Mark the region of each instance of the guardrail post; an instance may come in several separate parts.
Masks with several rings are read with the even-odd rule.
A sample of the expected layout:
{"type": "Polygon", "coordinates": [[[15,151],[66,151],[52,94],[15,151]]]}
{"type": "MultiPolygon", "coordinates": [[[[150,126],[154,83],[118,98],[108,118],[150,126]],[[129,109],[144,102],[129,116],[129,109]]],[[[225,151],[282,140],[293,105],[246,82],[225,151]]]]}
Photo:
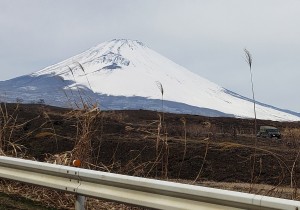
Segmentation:
{"type": "Polygon", "coordinates": [[[76,194],[75,209],[76,210],[85,210],[85,196],[80,195],[76,194]]]}
{"type": "MultiPolygon", "coordinates": [[[[77,194],[76,193],[75,209],[76,210],[85,210],[85,196],[84,196],[77,194]]],[[[81,163],[82,162],[78,159],[74,159],[72,163],[74,167],[80,167],[81,163]]]]}

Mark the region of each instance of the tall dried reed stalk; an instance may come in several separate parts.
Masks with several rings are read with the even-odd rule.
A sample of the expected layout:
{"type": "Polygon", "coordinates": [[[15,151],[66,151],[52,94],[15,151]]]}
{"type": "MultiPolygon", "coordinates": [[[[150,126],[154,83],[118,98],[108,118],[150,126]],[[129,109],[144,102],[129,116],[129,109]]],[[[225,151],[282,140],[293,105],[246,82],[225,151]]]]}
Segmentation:
{"type": "Polygon", "coordinates": [[[68,69],[68,70],[72,75],[74,81],[74,85],[77,92],[77,96],[75,92],[74,94],[72,89],[68,85],[67,87],[71,94],[71,96],[70,97],[64,89],[63,92],[65,95],[71,108],[74,108],[73,104],[74,106],[75,104],[75,108],[80,109],[84,108],[84,106],[88,106],[91,107],[95,105],[96,104],[99,106],[98,102],[92,101],[91,98],[86,95],[83,89],[80,88],[77,83],[74,72],[77,72],[75,71],[78,67],[81,70],[85,77],[89,87],[91,91],[92,89],[92,88],[86,72],[84,68],[80,63],[76,61],[75,64],[72,69],[70,66],[65,67],[68,69]],[[76,98],[79,97],[80,101],[77,101],[76,98]]]}
{"type": "Polygon", "coordinates": [[[164,89],[162,83],[158,81],[156,81],[157,87],[159,88],[161,95],[161,104],[162,102],[161,106],[162,118],[163,123],[164,121],[164,89]]]}
{"type": "Polygon", "coordinates": [[[157,130],[156,143],[156,159],[154,163],[155,163],[156,167],[156,177],[158,172],[157,165],[160,161],[161,162],[162,170],[161,168],[161,173],[163,177],[167,178],[168,170],[168,159],[169,151],[167,139],[167,134],[166,136],[164,124],[162,120],[162,117],[159,113],[159,118],[157,130]],[[159,147],[161,142],[161,147],[159,147]]]}
{"type": "Polygon", "coordinates": [[[184,162],[187,150],[187,131],[186,124],[186,120],[183,116],[181,119],[182,124],[183,122],[184,136],[184,148],[182,160],[180,164],[179,172],[178,173],[178,177],[177,175],[178,179],[179,179],[182,168],[182,166],[184,162]]]}
{"type": "Polygon", "coordinates": [[[244,49],[245,55],[245,59],[247,63],[249,66],[250,73],[251,85],[252,94],[253,104],[254,118],[255,122],[254,120],[255,137],[257,133],[257,121],[256,108],[256,104],[254,88],[253,76],[252,69],[252,56],[248,50],[246,49],[244,49]]]}
{"type": "Polygon", "coordinates": [[[84,68],[81,63],[80,63],[76,61],[76,63],[83,72],[86,79],[88,83],[90,89],[92,90],[92,88],[89,80],[87,76],[87,74],[84,68]]]}
{"type": "Polygon", "coordinates": [[[163,114],[158,114],[158,118],[159,117],[157,130],[156,141],[155,151],[156,153],[156,159],[153,164],[153,165],[148,172],[148,175],[155,167],[155,173],[157,177],[158,173],[158,164],[160,161],[161,165],[161,173],[164,178],[168,178],[168,165],[169,153],[168,138],[166,128],[164,113],[164,89],[162,83],[156,80],[156,84],[161,94],[161,113],[163,114]],[[159,148],[161,142],[162,146],[160,147],[159,148]]]}
{"type": "Polygon", "coordinates": [[[200,168],[198,173],[196,177],[192,183],[193,184],[194,184],[198,181],[201,176],[202,172],[204,168],[204,164],[205,164],[209,148],[210,140],[210,138],[209,137],[203,140],[206,142],[205,151],[203,158],[203,160],[200,168]]]}
{"type": "Polygon", "coordinates": [[[253,186],[255,178],[255,173],[256,157],[257,139],[257,124],[256,107],[256,103],[255,96],[253,79],[252,66],[252,62],[253,62],[251,53],[246,49],[244,49],[245,55],[245,59],[249,67],[250,75],[251,86],[252,94],[254,117],[254,132],[255,138],[255,151],[254,151],[252,167],[251,172],[251,180],[249,192],[253,187],[253,186]]]}

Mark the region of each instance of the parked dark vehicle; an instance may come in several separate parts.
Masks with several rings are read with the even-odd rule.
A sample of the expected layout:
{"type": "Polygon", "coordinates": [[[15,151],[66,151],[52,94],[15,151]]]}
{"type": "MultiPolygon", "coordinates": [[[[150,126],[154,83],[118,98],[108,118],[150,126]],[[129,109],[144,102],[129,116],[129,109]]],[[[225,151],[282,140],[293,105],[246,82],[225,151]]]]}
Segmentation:
{"type": "Polygon", "coordinates": [[[260,129],[257,135],[258,137],[271,138],[276,138],[281,139],[281,134],[278,128],[271,126],[260,126],[260,129]]]}

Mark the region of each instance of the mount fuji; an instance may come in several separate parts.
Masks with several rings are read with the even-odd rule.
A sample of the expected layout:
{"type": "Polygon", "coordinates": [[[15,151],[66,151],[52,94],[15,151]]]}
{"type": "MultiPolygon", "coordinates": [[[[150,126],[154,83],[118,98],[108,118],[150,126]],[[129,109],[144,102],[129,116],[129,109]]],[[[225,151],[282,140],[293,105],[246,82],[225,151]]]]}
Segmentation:
{"type": "MultiPolygon", "coordinates": [[[[223,116],[243,118],[253,118],[253,103],[251,99],[242,96],[226,89],[188,70],[157,53],[138,41],[123,39],[114,39],[114,40],[102,43],[82,53],[28,75],[23,76],[0,82],[0,100],[8,102],[37,103],[44,103],[56,106],[69,107],[83,98],[92,102],[99,102],[101,109],[115,110],[122,109],[144,109],[180,113],[197,114],[207,116],[223,116]]],[[[258,102],[256,106],[257,118],[262,119],[281,121],[300,121],[300,113],[284,110],[258,102]]]]}

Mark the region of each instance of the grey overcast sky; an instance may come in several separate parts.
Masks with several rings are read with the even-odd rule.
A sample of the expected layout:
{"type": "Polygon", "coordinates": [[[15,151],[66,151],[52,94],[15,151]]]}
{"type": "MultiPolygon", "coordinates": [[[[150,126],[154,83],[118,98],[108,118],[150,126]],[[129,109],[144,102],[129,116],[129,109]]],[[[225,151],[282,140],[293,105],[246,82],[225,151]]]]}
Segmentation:
{"type": "Polygon", "coordinates": [[[253,76],[256,100],[282,108],[300,112],[299,82],[300,74],[300,0],[58,0],[0,0],[0,81],[31,73],[75,55],[103,42],[116,38],[126,38],[141,41],[152,49],[192,71],[230,90],[250,98],[252,97],[249,69],[244,59],[244,48],[248,49],[253,57],[253,76]]]}

